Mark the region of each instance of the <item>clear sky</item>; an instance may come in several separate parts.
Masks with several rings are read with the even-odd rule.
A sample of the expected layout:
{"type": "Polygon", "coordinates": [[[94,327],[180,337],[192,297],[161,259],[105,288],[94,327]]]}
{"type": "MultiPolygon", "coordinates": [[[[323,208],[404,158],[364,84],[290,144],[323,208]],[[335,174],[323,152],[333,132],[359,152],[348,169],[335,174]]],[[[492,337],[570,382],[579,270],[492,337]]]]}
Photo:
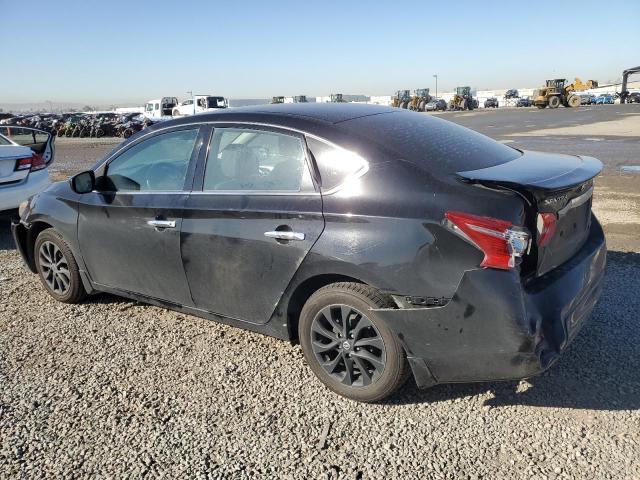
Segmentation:
{"type": "Polygon", "coordinates": [[[552,77],[610,80],[620,79],[622,69],[640,64],[640,0],[616,1],[451,2],[405,1],[253,1],[243,0],[199,1],[84,0],[0,0],[0,43],[3,53],[0,63],[0,102],[41,102],[46,100],[100,104],[140,102],[163,95],[185,97],[188,90],[237,98],[265,98],[277,95],[327,95],[331,93],[385,95],[399,89],[435,88],[433,74],[439,74],[439,91],[466,84],[478,89],[533,87],[552,77]]]}

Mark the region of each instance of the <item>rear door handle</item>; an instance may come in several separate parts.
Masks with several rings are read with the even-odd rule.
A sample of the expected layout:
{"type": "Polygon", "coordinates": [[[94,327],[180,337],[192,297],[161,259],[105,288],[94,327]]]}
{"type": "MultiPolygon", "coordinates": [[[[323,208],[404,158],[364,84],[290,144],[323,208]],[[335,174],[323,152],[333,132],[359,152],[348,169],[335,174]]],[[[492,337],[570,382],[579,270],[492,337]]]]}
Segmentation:
{"type": "Polygon", "coordinates": [[[171,228],[175,228],[177,223],[173,220],[148,220],[147,224],[156,228],[157,229],[171,228]]]}
{"type": "Polygon", "coordinates": [[[265,237],[272,238],[279,240],[285,240],[289,241],[292,240],[301,241],[305,239],[305,235],[304,233],[289,231],[269,231],[264,233],[265,237]]]}

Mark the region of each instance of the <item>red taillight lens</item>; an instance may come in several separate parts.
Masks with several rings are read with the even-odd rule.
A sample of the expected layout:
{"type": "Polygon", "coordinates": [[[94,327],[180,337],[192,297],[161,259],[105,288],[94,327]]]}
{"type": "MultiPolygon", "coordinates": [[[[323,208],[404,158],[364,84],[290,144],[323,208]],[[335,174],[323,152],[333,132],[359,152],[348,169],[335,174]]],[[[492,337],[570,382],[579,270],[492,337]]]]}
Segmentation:
{"type": "Polygon", "coordinates": [[[555,213],[540,213],[537,219],[538,241],[538,245],[541,247],[546,246],[554,235],[556,230],[556,225],[557,219],[555,213]]]}
{"type": "Polygon", "coordinates": [[[15,169],[16,171],[25,170],[31,169],[34,157],[33,156],[29,156],[29,157],[20,158],[16,160],[16,164],[15,169]]]}
{"type": "Polygon", "coordinates": [[[35,171],[43,169],[47,166],[42,154],[34,154],[32,158],[31,171],[35,171]]]}
{"type": "Polygon", "coordinates": [[[449,211],[445,213],[445,218],[482,250],[485,256],[480,266],[489,268],[508,269],[515,267],[515,257],[521,257],[527,252],[530,236],[526,231],[513,226],[511,222],[494,218],[478,216],[466,213],[449,211]]]}

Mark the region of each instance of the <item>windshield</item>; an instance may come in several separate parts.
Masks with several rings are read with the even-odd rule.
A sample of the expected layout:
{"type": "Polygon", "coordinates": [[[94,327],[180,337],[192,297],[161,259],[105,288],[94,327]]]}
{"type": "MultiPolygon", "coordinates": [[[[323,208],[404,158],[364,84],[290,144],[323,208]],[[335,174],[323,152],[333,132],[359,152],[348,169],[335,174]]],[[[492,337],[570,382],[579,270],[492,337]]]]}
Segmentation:
{"type": "Polygon", "coordinates": [[[225,100],[224,97],[207,97],[207,108],[225,108],[226,106],[225,100]]]}

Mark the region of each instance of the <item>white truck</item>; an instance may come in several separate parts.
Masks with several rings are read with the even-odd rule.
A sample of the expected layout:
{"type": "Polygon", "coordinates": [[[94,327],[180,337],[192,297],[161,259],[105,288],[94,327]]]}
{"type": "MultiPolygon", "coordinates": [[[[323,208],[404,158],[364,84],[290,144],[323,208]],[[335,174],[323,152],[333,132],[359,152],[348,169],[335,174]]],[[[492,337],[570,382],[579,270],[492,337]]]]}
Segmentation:
{"type": "Polygon", "coordinates": [[[171,117],[173,110],[178,104],[178,99],[175,97],[161,97],[163,98],[150,100],[145,104],[143,116],[155,120],[159,120],[167,117],[171,117]]]}
{"type": "Polygon", "coordinates": [[[191,115],[204,112],[213,111],[226,108],[228,107],[228,102],[223,96],[199,95],[195,95],[190,99],[188,99],[173,107],[172,112],[173,117],[191,115]]]}

